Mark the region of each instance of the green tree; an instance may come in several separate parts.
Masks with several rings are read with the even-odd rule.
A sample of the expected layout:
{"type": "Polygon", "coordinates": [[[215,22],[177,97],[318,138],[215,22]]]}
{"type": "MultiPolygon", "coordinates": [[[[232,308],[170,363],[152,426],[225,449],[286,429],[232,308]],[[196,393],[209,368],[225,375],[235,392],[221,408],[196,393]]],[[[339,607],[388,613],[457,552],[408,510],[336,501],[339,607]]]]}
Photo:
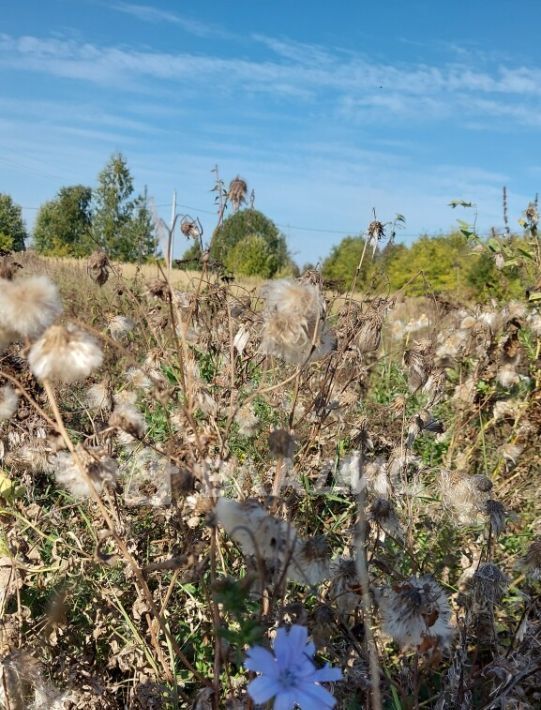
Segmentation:
{"type": "Polygon", "coordinates": [[[238,275],[245,276],[260,276],[264,278],[270,278],[276,271],[276,255],[271,252],[268,244],[262,236],[254,234],[245,237],[236,243],[229,251],[227,255],[225,264],[228,270],[238,275]]]}
{"type": "Polygon", "coordinates": [[[186,270],[201,271],[201,257],[202,255],[199,241],[195,241],[184,253],[181,258],[181,262],[180,267],[186,270]]]}
{"type": "MultiPolygon", "coordinates": [[[[266,256],[263,276],[272,277],[290,262],[285,238],[271,220],[262,213],[252,208],[248,208],[237,212],[226,219],[220,227],[215,230],[210,245],[210,257],[212,262],[228,266],[228,256],[238,243],[249,237],[257,237],[262,239],[266,245],[266,256]]],[[[239,247],[234,258],[238,262],[239,247]]],[[[250,245],[255,244],[252,238],[250,245]]]]}
{"type": "Polygon", "coordinates": [[[423,295],[428,291],[439,293],[459,291],[468,287],[468,273],[470,266],[471,250],[466,239],[459,233],[452,234],[432,237],[423,235],[408,248],[399,251],[390,261],[388,265],[388,273],[390,288],[394,290],[403,289],[407,295],[423,295]]]}
{"type": "Polygon", "coordinates": [[[156,253],[157,241],[147,202],[146,194],[134,198],[133,179],[123,155],[119,153],[113,155],[98,177],[98,185],[93,195],[92,237],[94,242],[107,252],[110,258],[122,261],[134,261],[143,260],[156,253]]]}
{"type": "Polygon", "coordinates": [[[351,286],[356,270],[364,253],[363,263],[355,285],[360,289],[366,285],[371,268],[371,254],[367,248],[365,251],[365,241],[363,237],[346,236],[337,246],[333,247],[330,255],[324,260],[321,270],[322,276],[326,279],[333,282],[337,289],[345,291],[351,286]]]}
{"type": "Polygon", "coordinates": [[[8,250],[21,251],[25,250],[25,241],[28,237],[22,215],[22,208],[13,201],[10,195],[0,193],[0,248],[8,250]]]}
{"type": "Polygon", "coordinates": [[[81,185],[60,188],[56,198],[43,204],[38,212],[34,229],[33,240],[36,250],[40,253],[47,255],[80,257],[89,254],[93,249],[90,235],[92,222],[91,213],[91,206],[92,192],[91,188],[81,185]]]}

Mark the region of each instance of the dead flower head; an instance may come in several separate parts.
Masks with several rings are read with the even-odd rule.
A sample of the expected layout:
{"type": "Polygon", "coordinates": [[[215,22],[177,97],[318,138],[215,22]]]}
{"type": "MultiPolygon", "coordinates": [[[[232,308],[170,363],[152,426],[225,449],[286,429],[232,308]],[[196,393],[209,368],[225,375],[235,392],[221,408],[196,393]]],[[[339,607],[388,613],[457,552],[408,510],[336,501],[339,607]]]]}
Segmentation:
{"type": "Polygon", "coordinates": [[[474,597],[474,599],[479,606],[483,607],[488,605],[491,606],[500,602],[504,595],[508,585],[508,578],[500,568],[494,563],[488,562],[479,565],[470,582],[474,597]]]}
{"type": "Polygon", "coordinates": [[[280,357],[290,364],[300,364],[310,356],[313,347],[312,359],[322,358],[334,349],[335,342],[331,333],[324,330],[325,303],[319,287],[307,282],[285,279],[268,282],[261,290],[266,301],[266,306],[262,331],[261,352],[280,357]]]}
{"type": "Polygon", "coordinates": [[[39,340],[33,344],[28,357],[30,368],[38,380],[49,380],[64,383],[72,383],[86,378],[102,364],[103,356],[100,346],[94,338],[88,333],[74,324],[69,324],[65,326],[58,325],[50,327],[39,340]]]}
{"type": "Polygon", "coordinates": [[[380,600],[380,605],[385,631],[402,648],[426,650],[426,646],[444,648],[448,646],[454,632],[450,624],[451,611],[447,597],[443,590],[430,575],[419,577],[412,577],[385,592],[380,600]]]}
{"type": "Polygon", "coordinates": [[[471,476],[459,471],[451,471],[444,469],[440,472],[440,487],[443,506],[449,510],[459,524],[472,525],[480,522],[480,515],[488,510],[485,506],[490,497],[490,492],[492,488],[492,482],[486,477],[482,475],[471,476]]]}
{"type": "Polygon", "coordinates": [[[143,438],[147,428],[146,422],[144,416],[139,412],[135,406],[136,400],[136,395],[131,392],[125,391],[114,396],[114,407],[111,415],[109,419],[109,425],[117,428],[125,432],[132,437],[139,439],[143,438]]]}
{"type": "Polygon", "coordinates": [[[9,419],[14,415],[17,410],[19,400],[19,396],[15,390],[9,385],[0,386],[0,421],[9,419]]]}
{"type": "Polygon", "coordinates": [[[487,499],[484,504],[484,511],[492,530],[493,534],[497,537],[503,532],[506,524],[505,509],[502,503],[493,499],[487,499]]]}
{"type": "Polygon", "coordinates": [[[105,484],[114,484],[118,474],[118,468],[115,461],[98,450],[93,451],[80,448],[77,451],[77,459],[71,453],[60,451],[49,459],[58,485],[68,490],[75,498],[82,499],[90,498],[91,493],[88,479],[90,479],[97,492],[101,492],[105,484]]]}
{"type": "Polygon", "coordinates": [[[246,200],[246,196],[248,189],[246,181],[238,176],[230,182],[228,193],[228,197],[236,212],[246,200]]]}
{"type": "Polygon", "coordinates": [[[104,251],[95,251],[89,258],[87,264],[87,271],[91,279],[100,286],[103,286],[107,281],[109,277],[109,260],[104,251]]]}
{"type": "Polygon", "coordinates": [[[33,338],[39,336],[56,318],[62,312],[62,305],[56,285],[46,276],[33,276],[12,281],[4,280],[0,283],[0,329],[14,333],[23,338],[33,338]]]}
{"type": "Polygon", "coordinates": [[[524,557],[520,563],[521,568],[525,570],[527,576],[536,581],[541,580],[541,538],[539,538],[531,543],[524,557]]]}

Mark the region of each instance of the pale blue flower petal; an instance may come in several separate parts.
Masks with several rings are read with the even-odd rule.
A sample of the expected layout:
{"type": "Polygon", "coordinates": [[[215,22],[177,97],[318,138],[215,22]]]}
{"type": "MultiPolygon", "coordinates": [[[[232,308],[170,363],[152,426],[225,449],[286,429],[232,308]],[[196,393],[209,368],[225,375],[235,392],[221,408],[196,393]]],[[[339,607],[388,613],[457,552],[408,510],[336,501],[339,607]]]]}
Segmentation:
{"type": "Polygon", "coordinates": [[[302,710],[321,710],[335,707],[336,701],[330,692],[321,686],[309,683],[302,683],[301,687],[296,689],[295,701],[302,710]]]}
{"type": "Polygon", "coordinates": [[[283,690],[276,698],[273,706],[273,710],[293,710],[296,704],[295,697],[295,691],[291,690],[283,690]]]}
{"type": "Polygon", "coordinates": [[[277,661],[280,669],[290,669],[293,663],[300,661],[306,645],[308,633],[306,628],[298,625],[294,625],[288,630],[284,627],[278,628],[273,646],[277,661]]]}
{"type": "Polygon", "coordinates": [[[315,682],[337,681],[342,678],[342,673],[341,669],[332,667],[327,663],[323,668],[316,670],[309,676],[303,679],[304,681],[315,682]]]}
{"type": "Polygon", "coordinates": [[[315,646],[313,642],[308,642],[304,648],[304,652],[309,658],[313,658],[315,654],[315,646]]]}
{"type": "Polygon", "coordinates": [[[260,676],[250,682],[247,688],[247,692],[256,704],[262,704],[266,702],[282,690],[282,685],[274,678],[264,676],[260,676]]]}
{"type": "Polygon", "coordinates": [[[260,646],[256,646],[249,649],[247,653],[247,658],[244,663],[244,666],[249,670],[259,672],[272,677],[277,677],[279,672],[278,666],[272,653],[268,650],[260,646]]]}

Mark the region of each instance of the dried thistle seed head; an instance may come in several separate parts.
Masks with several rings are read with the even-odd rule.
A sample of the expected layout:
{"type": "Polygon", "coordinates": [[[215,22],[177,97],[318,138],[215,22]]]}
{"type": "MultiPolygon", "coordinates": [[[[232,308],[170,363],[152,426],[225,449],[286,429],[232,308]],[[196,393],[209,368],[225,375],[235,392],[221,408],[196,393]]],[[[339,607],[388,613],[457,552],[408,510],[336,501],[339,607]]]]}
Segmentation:
{"type": "Polygon", "coordinates": [[[485,476],[469,476],[459,471],[451,471],[444,469],[440,471],[440,489],[443,506],[449,510],[458,524],[473,525],[479,522],[480,513],[484,510],[484,506],[489,497],[489,492],[492,486],[491,482],[485,476]]]}
{"type": "Polygon", "coordinates": [[[0,258],[0,284],[2,279],[9,281],[13,279],[19,269],[23,268],[22,265],[17,262],[13,261],[10,255],[5,255],[0,258]]]}
{"type": "Polygon", "coordinates": [[[33,338],[39,336],[56,318],[62,312],[62,305],[56,285],[46,276],[34,276],[11,281],[3,280],[0,284],[0,328],[24,338],[33,338]]]}
{"type": "Polygon", "coordinates": [[[379,599],[385,632],[403,648],[413,648],[422,649],[428,639],[434,640],[440,648],[448,646],[453,634],[453,630],[450,625],[451,610],[446,596],[442,589],[431,576],[426,575],[422,577],[411,577],[406,582],[396,585],[390,589],[379,599]]]}
{"type": "Polygon", "coordinates": [[[119,314],[110,318],[107,328],[111,334],[112,338],[115,340],[120,340],[134,329],[135,325],[135,321],[128,317],[119,314]]]}
{"type": "Polygon", "coordinates": [[[238,176],[230,182],[228,193],[228,197],[235,210],[238,210],[242,204],[246,201],[246,196],[248,189],[246,181],[238,176]]]}
{"type": "Polygon", "coordinates": [[[304,541],[299,540],[294,550],[288,570],[288,579],[295,582],[312,586],[319,584],[329,578],[330,550],[328,542],[325,536],[319,535],[304,541]]]}
{"type": "Polygon", "coordinates": [[[524,557],[521,561],[521,566],[526,572],[527,576],[536,581],[541,580],[541,539],[537,539],[530,545],[524,557]]]}
{"type": "Polygon", "coordinates": [[[114,485],[118,475],[118,468],[115,461],[98,450],[84,450],[80,446],[77,450],[77,459],[69,452],[59,452],[50,458],[50,461],[57,483],[68,490],[75,497],[79,499],[85,499],[91,496],[90,484],[81,469],[81,465],[97,491],[100,494],[105,484],[114,485]]]}
{"type": "Polygon", "coordinates": [[[28,357],[29,366],[33,374],[40,380],[48,380],[64,383],[72,383],[87,377],[102,364],[103,356],[100,346],[94,338],[88,333],[74,324],[68,324],[64,326],[51,326],[38,341],[33,344],[28,357]]]}
{"type": "Polygon", "coordinates": [[[185,217],[181,222],[180,227],[181,232],[185,237],[195,239],[199,238],[200,234],[200,229],[197,223],[189,217],[185,217]]]}
{"type": "Polygon", "coordinates": [[[108,422],[110,426],[115,427],[125,432],[136,439],[142,439],[146,433],[147,425],[143,415],[135,408],[136,396],[133,392],[124,392],[114,395],[114,407],[108,422]]]}
{"type": "Polygon", "coordinates": [[[508,585],[508,578],[500,568],[494,563],[487,562],[480,565],[471,579],[471,586],[475,600],[480,606],[487,605],[491,606],[500,602],[506,592],[508,585]]]}
{"type": "Polygon", "coordinates": [[[493,411],[493,417],[495,420],[504,419],[515,420],[520,410],[521,405],[519,401],[514,399],[509,400],[499,400],[494,404],[493,411]]]}
{"type": "Polygon", "coordinates": [[[388,498],[377,497],[370,506],[370,519],[379,525],[382,530],[393,537],[399,539],[403,538],[403,533],[402,528],[394,507],[388,498]]]}
{"type": "Polygon", "coordinates": [[[266,563],[268,569],[272,571],[283,571],[285,564],[289,563],[299,544],[297,533],[293,525],[272,516],[263,508],[254,502],[250,501],[239,502],[224,498],[219,498],[214,511],[216,520],[240,547],[244,555],[248,557],[254,556],[266,563]]]}
{"type": "Polygon", "coordinates": [[[310,357],[311,361],[323,357],[333,350],[335,344],[332,335],[324,330],[324,323],[326,306],[319,287],[309,283],[286,279],[266,283],[261,291],[266,303],[263,321],[260,351],[265,354],[278,356],[290,364],[300,364],[310,357]]]}
{"type": "Polygon", "coordinates": [[[16,413],[18,406],[19,396],[15,390],[9,385],[0,386],[0,421],[9,419],[16,413]]]}
{"type": "Polygon", "coordinates": [[[427,340],[415,341],[409,349],[405,351],[403,358],[404,365],[408,368],[408,383],[410,391],[414,392],[421,388],[427,381],[432,370],[433,364],[432,343],[427,340]]]}
{"type": "Polygon", "coordinates": [[[514,365],[510,364],[505,364],[498,369],[496,377],[499,384],[503,387],[507,389],[511,388],[519,382],[520,378],[516,370],[514,365]]]}
{"type": "Polygon", "coordinates": [[[339,612],[344,615],[349,615],[356,611],[361,603],[361,586],[357,573],[355,560],[348,557],[339,557],[330,561],[330,576],[331,582],[329,590],[329,598],[334,601],[339,612]]]}
{"type": "Polygon", "coordinates": [[[277,458],[293,458],[295,447],[295,440],[290,432],[284,429],[275,429],[269,434],[268,443],[270,452],[277,458]]]}
{"type": "Polygon", "coordinates": [[[366,353],[378,350],[381,340],[381,332],[383,324],[383,319],[380,313],[375,312],[365,317],[361,322],[357,337],[357,344],[361,353],[366,353]]]}
{"type": "Polygon", "coordinates": [[[147,284],[147,290],[149,295],[160,300],[167,301],[169,292],[169,287],[166,281],[162,279],[154,279],[147,284]]]}
{"type": "Polygon", "coordinates": [[[488,499],[484,504],[484,511],[493,532],[497,538],[504,529],[506,524],[505,513],[505,509],[502,503],[493,499],[488,499]]]}
{"type": "Polygon", "coordinates": [[[87,388],[85,395],[85,403],[88,409],[92,412],[107,412],[111,410],[113,404],[111,388],[108,382],[103,381],[101,382],[95,383],[87,388]]]}
{"type": "Polygon", "coordinates": [[[103,286],[107,281],[109,277],[110,262],[104,251],[95,251],[89,258],[87,262],[87,272],[92,280],[99,286],[103,286]]]}
{"type": "Polygon", "coordinates": [[[491,480],[487,477],[482,474],[476,474],[471,477],[471,480],[476,489],[481,492],[488,492],[492,490],[493,484],[491,480]]]}
{"type": "Polygon", "coordinates": [[[385,227],[383,223],[377,220],[373,220],[369,225],[366,232],[368,240],[368,245],[375,250],[379,241],[385,237],[385,227]]]}

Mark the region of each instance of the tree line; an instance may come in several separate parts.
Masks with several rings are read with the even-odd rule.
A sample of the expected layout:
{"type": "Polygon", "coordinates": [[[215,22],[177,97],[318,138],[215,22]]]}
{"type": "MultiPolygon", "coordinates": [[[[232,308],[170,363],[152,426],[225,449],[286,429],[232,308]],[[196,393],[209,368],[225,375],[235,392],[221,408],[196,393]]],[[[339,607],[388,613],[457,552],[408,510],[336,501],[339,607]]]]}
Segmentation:
{"type": "MultiPolygon", "coordinates": [[[[509,235],[502,249],[489,248],[478,239],[475,248],[471,232],[463,227],[451,233],[437,236],[422,235],[409,245],[395,242],[393,237],[385,243],[385,226],[375,220],[364,235],[346,236],[318,266],[327,285],[339,291],[346,291],[354,285],[357,290],[375,293],[393,293],[400,290],[406,295],[420,295],[428,293],[458,293],[480,299],[507,297],[520,294],[526,286],[524,273],[516,259],[503,259],[502,250],[524,252],[524,235],[509,235]]],[[[141,262],[160,258],[155,220],[149,205],[146,189],[142,194],[135,194],[133,179],[124,156],[116,152],[99,174],[95,188],[81,185],[62,187],[54,199],[44,203],[38,211],[33,232],[32,246],[40,255],[84,257],[99,249],[104,251],[111,259],[128,262],[141,262]]],[[[197,223],[185,219],[181,224],[181,234],[194,240],[176,265],[186,269],[200,269],[204,260],[209,267],[231,275],[269,278],[295,275],[314,267],[306,264],[302,270],[296,265],[288,249],[286,238],[270,218],[254,208],[252,199],[246,207],[247,184],[238,177],[231,181],[228,191],[218,182],[219,222],[205,249],[197,223]],[[226,208],[233,212],[225,218],[226,208]]],[[[20,208],[9,195],[0,194],[0,251],[23,250],[28,239],[20,208]]]]}

